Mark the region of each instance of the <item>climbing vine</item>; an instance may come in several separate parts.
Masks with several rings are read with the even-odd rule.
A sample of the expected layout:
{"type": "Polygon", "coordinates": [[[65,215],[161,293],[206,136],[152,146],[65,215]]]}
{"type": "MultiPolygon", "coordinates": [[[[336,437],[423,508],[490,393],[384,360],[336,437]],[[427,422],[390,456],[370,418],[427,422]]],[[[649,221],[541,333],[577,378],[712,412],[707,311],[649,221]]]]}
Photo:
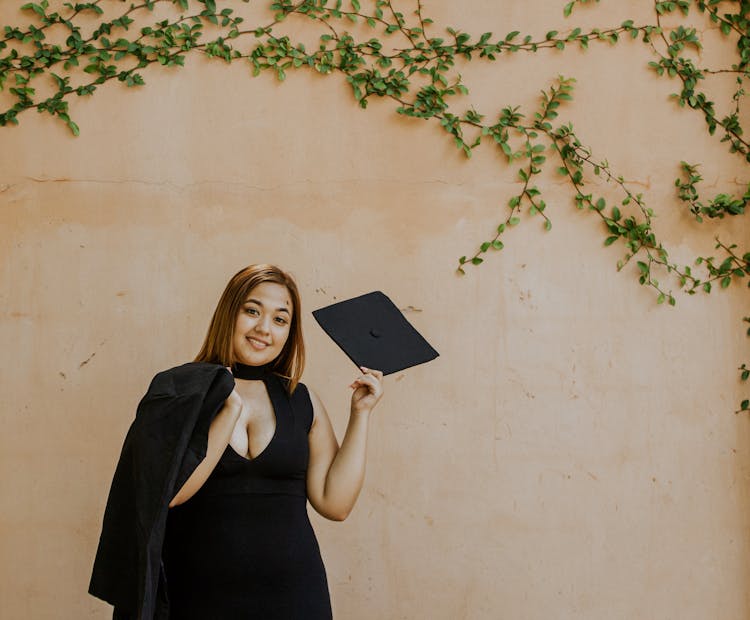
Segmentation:
{"type": "MultiPolygon", "coordinates": [[[[19,117],[32,109],[60,120],[77,136],[80,130],[70,113],[74,98],[92,96],[108,82],[117,81],[131,88],[145,85],[145,69],[154,64],[179,69],[190,55],[200,54],[229,63],[245,62],[253,76],[270,71],[283,82],[288,71],[304,69],[345,78],[358,105],[365,109],[372,98],[390,99],[398,114],[435,122],[468,158],[483,143],[497,150],[515,170],[520,189],[507,199],[507,208],[489,239],[479,244],[475,252],[458,260],[458,272],[482,263],[489,252],[503,250],[507,233],[525,218],[538,217],[548,231],[553,223],[537,177],[550,165],[569,184],[575,206],[600,218],[605,246],[620,244],[624,252],[617,264],[618,271],[634,261],[639,282],[655,291],[657,303],[676,304],[674,289],[691,294],[711,292],[714,287],[727,288],[750,276],[750,251],[715,237],[716,255],[698,256],[687,266],[674,261],[651,227],[654,214],[643,196],[578,138],[573,125],[558,122],[559,109],[574,98],[575,79],[561,76],[542,90],[538,109],[528,112],[513,104],[487,113],[460,104],[468,91],[455,67],[457,61],[498,62],[505,56],[549,50],[561,54],[570,48],[587,49],[593,45],[616,45],[626,38],[645,45],[652,57],[646,68],[678,85],[673,97],[676,105],[692,109],[711,135],[727,145],[729,151],[750,165],[750,142],[743,131],[741,113],[747,94],[744,86],[750,75],[750,0],[653,0],[653,20],[638,24],[631,19],[607,28],[553,30],[538,36],[513,31],[499,37],[487,31],[478,36],[434,24],[419,0],[406,15],[390,0],[280,0],[269,3],[265,22],[248,24],[238,9],[250,0],[97,0],[52,4],[47,0],[20,5],[20,12],[32,21],[24,26],[4,26],[0,38],[0,126],[19,123],[19,117]],[[695,26],[678,23],[693,12],[720,30],[733,63],[724,67],[704,67],[696,63],[704,42],[695,26]],[[318,44],[310,49],[283,33],[284,23],[292,19],[307,19],[318,34],[318,44]],[[706,78],[727,73],[735,78],[735,88],[729,102],[713,102],[706,78]],[[607,184],[620,194],[616,200],[596,192],[607,184]]],[[[744,215],[750,198],[750,186],[741,196],[723,193],[707,198],[700,195],[700,165],[683,161],[676,165],[676,195],[696,221],[708,226],[711,220],[744,215]]],[[[561,5],[563,18],[600,0],[574,0],[561,5]]],[[[743,363],[739,368],[741,381],[749,380],[750,369],[743,363]]],[[[750,400],[741,402],[738,411],[750,411],[750,400]]]]}

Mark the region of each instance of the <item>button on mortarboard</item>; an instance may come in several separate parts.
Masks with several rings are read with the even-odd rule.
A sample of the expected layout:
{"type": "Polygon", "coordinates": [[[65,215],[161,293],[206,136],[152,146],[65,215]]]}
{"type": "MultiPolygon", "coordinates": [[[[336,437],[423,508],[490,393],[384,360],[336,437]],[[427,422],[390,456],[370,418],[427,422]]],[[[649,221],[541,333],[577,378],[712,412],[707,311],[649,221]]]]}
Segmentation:
{"type": "Polygon", "coordinates": [[[313,316],[325,331],[356,365],[382,371],[386,375],[432,360],[439,355],[405,318],[401,312],[386,295],[379,290],[313,311],[313,316]]]}

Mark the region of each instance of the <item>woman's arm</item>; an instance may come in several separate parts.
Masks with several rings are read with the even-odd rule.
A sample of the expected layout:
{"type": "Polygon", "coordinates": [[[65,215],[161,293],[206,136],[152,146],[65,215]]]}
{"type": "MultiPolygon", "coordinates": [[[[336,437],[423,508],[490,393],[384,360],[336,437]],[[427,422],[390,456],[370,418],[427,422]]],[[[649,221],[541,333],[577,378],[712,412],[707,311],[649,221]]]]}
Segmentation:
{"type": "Polygon", "coordinates": [[[325,408],[315,393],[310,391],[314,417],[308,440],[310,453],[307,476],[307,492],[309,501],[318,513],[327,518],[339,521],[344,520],[350,513],[362,488],[364,480],[369,419],[372,410],[382,395],[382,373],[362,368],[364,374],[355,380],[351,386],[355,389],[352,397],[349,423],[340,448],[325,408]]]}
{"type": "Polygon", "coordinates": [[[183,503],[192,497],[203,485],[215,467],[228,444],[235,425],[241,413],[243,405],[242,399],[234,389],[225,402],[222,408],[212,421],[209,428],[206,456],[196,468],[177,493],[169,504],[170,508],[183,503]]]}

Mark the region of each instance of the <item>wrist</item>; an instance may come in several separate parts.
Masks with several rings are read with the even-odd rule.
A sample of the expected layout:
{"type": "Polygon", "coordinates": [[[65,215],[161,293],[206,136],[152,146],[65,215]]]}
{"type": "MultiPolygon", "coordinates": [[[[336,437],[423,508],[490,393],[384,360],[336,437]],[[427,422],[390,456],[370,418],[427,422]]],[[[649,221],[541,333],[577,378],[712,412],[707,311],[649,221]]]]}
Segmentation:
{"type": "Polygon", "coordinates": [[[226,413],[228,415],[234,418],[239,418],[242,410],[243,404],[241,398],[234,393],[225,401],[223,409],[226,413]]]}
{"type": "Polygon", "coordinates": [[[369,408],[359,408],[352,406],[350,409],[350,416],[353,417],[364,418],[368,419],[372,410],[369,408]]]}

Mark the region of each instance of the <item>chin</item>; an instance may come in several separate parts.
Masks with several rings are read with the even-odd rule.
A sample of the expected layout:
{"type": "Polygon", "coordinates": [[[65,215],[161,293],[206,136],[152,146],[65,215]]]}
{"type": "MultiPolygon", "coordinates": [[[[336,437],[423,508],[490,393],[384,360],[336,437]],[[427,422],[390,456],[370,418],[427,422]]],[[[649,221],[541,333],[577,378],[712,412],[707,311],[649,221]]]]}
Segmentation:
{"type": "Polygon", "coordinates": [[[253,354],[242,353],[236,356],[236,361],[246,365],[255,366],[260,366],[268,364],[272,362],[276,359],[277,355],[268,355],[258,354],[257,352],[253,352],[253,354]]]}
{"type": "Polygon", "coordinates": [[[243,364],[251,366],[262,366],[268,363],[273,360],[267,359],[260,359],[256,357],[239,356],[236,361],[243,364]]]}

